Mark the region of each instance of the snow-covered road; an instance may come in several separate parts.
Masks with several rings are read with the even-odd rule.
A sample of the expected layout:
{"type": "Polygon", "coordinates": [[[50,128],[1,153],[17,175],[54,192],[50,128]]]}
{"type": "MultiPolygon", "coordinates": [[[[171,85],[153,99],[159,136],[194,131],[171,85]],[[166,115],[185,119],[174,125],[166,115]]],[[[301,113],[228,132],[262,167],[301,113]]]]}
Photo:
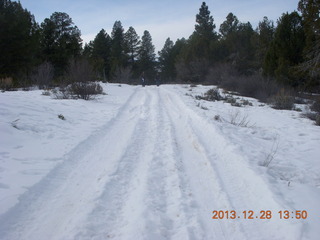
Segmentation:
{"type": "Polygon", "coordinates": [[[268,183],[249,164],[249,160],[223,133],[220,129],[197,113],[185,103],[177,93],[166,87],[136,87],[124,103],[118,109],[116,114],[64,156],[63,160],[42,179],[22,195],[16,205],[0,217],[0,239],[31,239],[35,240],[52,239],[204,239],[303,239],[304,221],[280,219],[278,212],[292,208],[284,201],[280,201],[268,183]],[[212,219],[214,210],[236,211],[236,219],[212,219]],[[259,219],[265,210],[273,214],[270,219],[259,219]],[[254,211],[253,219],[244,219],[250,211],[254,211]]]}

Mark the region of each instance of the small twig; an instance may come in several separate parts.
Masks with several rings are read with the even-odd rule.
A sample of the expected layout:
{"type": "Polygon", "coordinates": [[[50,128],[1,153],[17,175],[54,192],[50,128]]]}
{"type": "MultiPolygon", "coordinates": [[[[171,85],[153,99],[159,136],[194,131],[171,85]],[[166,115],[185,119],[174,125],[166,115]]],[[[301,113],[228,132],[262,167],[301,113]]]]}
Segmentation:
{"type": "Polygon", "coordinates": [[[18,119],[14,120],[11,124],[13,127],[19,130],[20,130],[18,126],[17,127],[17,122],[21,119],[18,119]]]}
{"type": "Polygon", "coordinates": [[[270,164],[274,159],[279,147],[279,145],[278,136],[274,141],[272,145],[271,150],[267,156],[264,162],[263,166],[268,167],[269,167],[270,164]]]}

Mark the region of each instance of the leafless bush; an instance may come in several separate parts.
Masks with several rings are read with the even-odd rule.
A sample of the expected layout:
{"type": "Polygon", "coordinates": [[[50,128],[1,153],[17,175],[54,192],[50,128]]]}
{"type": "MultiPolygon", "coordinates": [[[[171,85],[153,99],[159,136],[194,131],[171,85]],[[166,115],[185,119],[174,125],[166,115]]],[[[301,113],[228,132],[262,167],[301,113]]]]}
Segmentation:
{"type": "Polygon", "coordinates": [[[34,72],[31,76],[31,81],[39,86],[40,89],[44,89],[50,87],[48,86],[52,85],[54,74],[54,69],[53,65],[49,62],[45,62],[41,64],[34,70],[34,72]]]}
{"type": "Polygon", "coordinates": [[[196,83],[202,81],[204,81],[209,69],[209,62],[205,59],[196,59],[192,61],[188,63],[187,63],[182,60],[178,61],[175,65],[177,73],[177,79],[181,82],[196,83]]]}
{"type": "Polygon", "coordinates": [[[227,81],[230,76],[234,76],[238,75],[235,68],[230,64],[224,63],[220,63],[222,64],[217,64],[213,66],[209,69],[205,79],[206,84],[219,85],[222,83],[227,81]]]}
{"type": "Polygon", "coordinates": [[[131,81],[132,77],[132,68],[130,67],[118,67],[114,74],[113,81],[113,82],[122,83],[129,83],[131,81]]]}
{"type": "Polygon", "coordinates": [[[213,101],[217,100],[218,101],[223,100],[223,98],[220,93],[219,89],[215,88],[211,88],[213,89],[208,90],[205,94],[206,99],[209,101],[213,101]]]}
{"type": "Polygon", "coordinates": [[[2,78],[0,76],[0,89],[6,90],[10,90],[10,89],[13,85],[13,79],[12,77],[8,77],[2,78]]]}
{"type": "Polygon", "coordinates": [[[275,96],[271,98],[271,103],[273,107],[273,108],[278,109],[283,109],[292,110],[294,107],[294,101],[295,101],[293,96],[287,91],[285,89],[281,89],[275,96]]]}
{"type": "Polygon", "coordinates": [[[94,98],[95,96],[103,93],[103,89],[100,84],[92,82],[78,82],[71,84],[68,88],[68,90],[74,98],[77,98],[86,100],[90,100],[94,98]]]}
{"type": "Polygon", "coordinates": [[[42,94],[44,96],[50,96],[51,94],[51,92],[47,90],[45,91],[43,91],[42,94]]]}
{"type": "Polygon", "coordinates": [[[83,82],[91,82],[95,80],[94,77],[95,76],[94,71],[92,66],[87,59],[83,58],[78,58],[80,59],[72,59],[69,61],[69,65],[68,70],[66,76],[68,83],[83,82]]]}
{"type": "Polygon", "coordinates": [[[266,167],[270,167],[269,166],[274,159],[279,147],[279,141],[277,137],[276,139],[274,139],[270,152],[267,154],[266,155],[266,159],[265,157],[263,164],[262,162],[262,166],[266,167]]]}
{"type": "Polygon", "coordinates": [[[206,93],[203,94],[205,95],[198,95],[197,94],[196,99],[200,100],[213,101],[219,101],[224,99],[221,95],[219,89],[215,88],[211,88],[213,89],[209,89],[206,93]]]}
{"type": "Polygon", "coordinates": [[[244,96],[256,98],[261,101],[266,102],[270,97],[274,95],[278,92],[279,88],[278,84],[274,81],[263,77],[261,73],[257,72],[251,75],[245,75],[241,74],[236,70],[234,66],[230,64],[225,63],[223,64],[218,64],[210,68],[206,77],[206,83],[218,85],[223,88],[229,90],[239,93],[244,96]]]}
{"type": "Polygon", "coordinates": [[[235,111],[234,110],[231,114],[230,112],[230,119],[229,123],[231,123],[233,125],[241,127],[252,127],[249,120],[248,121],[248,116],[246,113],[245,115],[241,114],[239,110],[235,111]]]}
{"type": "Polygon", "coordinates": [[[302,114],[302,116],[308,118],[316,123],[315,124],[315,125],[320,126],[320,113],[313,112],[310,112],[302,114]]]}
{"type": "Polygon", "coordinates": [[[71,95],[69,90],[67,89],[69,88],[61,87],[58,89],[53,89],[52,92],[54,98],[57,99],[71,99],[72,97],[72,95],[71,95]]]}
{"type": "Polygon", "coordinates": [[[317,114],[315,124],[318,126],[320,126],[320,114],[317,114]]]}
{"type": "Polygon", "coordinates": [[[311,110],[316,112],[320,113],[320,97],[318,97],[312,105],[311,108],[311,110]]]}
{"type": "Polygon", "coordinates": [[[93,68],[87,59],[83,58],[73,59],[69,62],[69,66],[68,71],[66,75],[67,80],[70,84],[62,92],[62,97],[74,98],[78,98],[86,100],[94,99],[95,95],[102,94],[103,90],[100,84],[93,82],[94,78],[94,72],[93,68]]]}

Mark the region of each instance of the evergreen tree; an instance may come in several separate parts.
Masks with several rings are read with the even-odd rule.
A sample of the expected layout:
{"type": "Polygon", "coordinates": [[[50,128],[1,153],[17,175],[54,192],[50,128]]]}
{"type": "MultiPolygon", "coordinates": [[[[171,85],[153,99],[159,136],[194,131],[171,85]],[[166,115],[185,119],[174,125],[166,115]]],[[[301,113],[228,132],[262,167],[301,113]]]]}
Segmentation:
{"type": "Polygon", "coordinates": [[[91,58],[93,61],[96,70],[100,73],[99,75],[105,80],[109,79],[110,75],[111,65],[110,67],[111,59],[111,38],[106,32],[103,28],[96,36],[93,42],[92,43],[92,53],[91,58]]]}
{"type": "Polygon", "coordinates": [[[34,17],[30,12],[23,8],[20,2],[13,2],[9,0],[0,0],[0,77],[10,76],[11,77],[27,78],[27,76],[30,71],[38,62],[37,58],[39,37],[39,29],[38,25],[35,21],[34,17]]]}
{"type": "Polygon", "coordinates": [[[159,65],[162,79],[168,80],[172,81],[172,78],[175,77],[175,70],[174,66],[175,62],[175,56],[173,51],[174,47],[174,42],[169,39],[171,38],[167,38],[163,48],[162,50],[158,52],[159,57],[158,62],[159,60],[159,65]]]}
{"type": "Polygon", "coordinates": [[[320,35],[320,1],[318,0],[300,0],[298,6],[298,10],[301,12],[304,25],[304,29],[306,38],[306,47],[308,48],[312,48],[312,45],[316,42],[314,41],[319,41],[320,35]]]}
{"type": "Polygon", "coordinates": [[[287,13],[282,15],[282,16],[278,21],[278,25],[275,32],[275,36],[273,40],[267,53],[266,58],[264,64],[264,73],[269,76],[275,76],[277,80],[283,83],[296,87],[303,84],[297,77],[294,71],[294,67],[298,65],[303,59],[302,55],[305,44],[305,37],[302,24],[302,20],[297,12],[290,13],[292,14],[287,13]]]}
{"type": "Polygon", "coordinates": [[[300,0],[299,2],[298,9],[301,13],[304,26],[304,31],[306,38],[306,43],[303,54],[304,56],[304,62],[300,66],[300,71],[305,72],[308,78],[308,84],[311,87],[316,85],[320,86],[320,41],[320,0],[300,0]]]}
{"type": "Polygon", "coordinates": [[[220,29],[219,30],[221,35],[223,39],[225,39],[232,34],[233,34],[236,32],[237,32],[239,26],[239,22],[238,18],[234,15],[232,14],[234,13],[229,13],[224,22],[220,25],[220,29]]]}
{"type": "Polygon", "coordinates": [[[236,61],[235,63],[239,73],[244,74],[249,74],[253,73],[256,69],[255,58],[255,51],[256,47],[253,43],[253,40],[256,34],[252,27],[251,22],[246,22],[248,23],[241,23],[239,26],[237,33],[237,40],[235,45],[237,49],[236,54],[236,61]]]}
{"type": "Polygon", "coordinates": [[[58,77],[64,74],[65,70],[67,69],[69,60],[80,55],[82,42],[80,30],[74,24],[72,20],[67,13],[59,12],[54,12],[50,17],[45,19],[41,26],[42,33],[41,34],[41,41],[42,53],[44,60],[51,62],[55,68],[55,76],[58,77]]]}
{"type": "Polygon", "coordinates": [[[255,43],[257,47],[256,54],[256,58],[257,64],[259,68],[263,66],[263,60],[265,59],[267,52],[274,37],[275,28],[274,25],[273,21],[270,20],[266,17],[264,17],[262,21],[259,22],[256,32],[257,32],[256,38],[256,42],[255,43]]]}
{"type": "Polygon", "coordinates": [[[240,73],[247,74],[253,71],[254,65],[254,51],[255,47],[252,40],[255,34],[250,22],[246,23],[241,23],[238,19],[233,13],[229,13],[226,18],[226,19],[220,26],[220,31],[222,38],[221,38],[219,47],[224,48],[223,54],[226,54],[223,59],[227,59],[230,63],[234,65],[240,73]]]}
{"type": "Polygon", "coordinates": [[[116,21],[113,26],[112,32],[111,35],[112,40],[111,43],[111,72],[112,76],[117,70],[121,69],[127,65],[127,57],[125,53],[124,31],[122,24],[120,21],[116,21]]]}
{"type": "Polygon", "coordinates": [[[210,14],[208,7],[204,1],[199,9],[199,13],[196,16],[196,21],[195,30],[188,40],[189,44],[188,50],[184,54],[184,58],[186,62],[193,61],[195,58],[200,59],[204,59],[208,60],[210,57],[210,43],[218,41],[218,36],[215,30],[216,26],[215,26],[213,17],[210,14]]]}
{"type": "Polygon", "coordinates": [[[154,78],[155,70],[155,48],[153,44],[152,43],[152,38],[150,34],[147,30],[145,30],[142,39],[141,45],[139,49],[139,53],[138,58],[139,69],[141,73],[144,72],[146,77],[149,82],[154,78]]]}
{"type": "Polygon", "coordinates": [[[195,35],[205,39],[211,39],[215,37],[216,37],[216,35],[214,31],[216,27],[214,23],[213,24],[214,20],[213,18],[210,14],[210,10],[209,12],[208,7],[205,2],[203,2],[200,9],[199,10],[199,14],[196,15],[196,20],[195,31],[194,33],[195,35]]]}
{"type": "Polygon", "coordinates": [[[141,43],[140,38],[133,27],[129,27],[128,31],[125,33],[124,38],[126,50],[126,52],[129,56],[129,61],[132,65],[136,61],[138,54],[138,50],[141,43]]]}

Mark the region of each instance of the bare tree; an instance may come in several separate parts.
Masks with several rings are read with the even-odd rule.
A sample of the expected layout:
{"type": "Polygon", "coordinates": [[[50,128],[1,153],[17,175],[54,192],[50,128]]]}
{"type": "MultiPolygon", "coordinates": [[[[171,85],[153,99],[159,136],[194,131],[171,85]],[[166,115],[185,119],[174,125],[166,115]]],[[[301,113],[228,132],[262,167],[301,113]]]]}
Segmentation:
{"type": "Polygon", "coordinates": [[[80,59],[71,59],[69,62],[69,66],[66,77],[69,83],[84,82],[82,83],[94,81],[94,72],[93,68],[87,59],[83,58],[78,58],[80,59]]]}
{"type": "Polygon", "coordinates": [[[114,79],[114,82],[123,83],[129,83],[132,77],[132,67],[128,66],[129,67],[120,67],[115,71],[113,79],[114,79]]]}
{"type": "Polygon", "coordinates": [[[81,58],[79,59],[73,59],[69,62],[69,66],[68,71],[66,77],[70,85],[67,89],[74,98],[80,98],[86,100],[92,99],[95,95],[104,93],[100,84],[93,82],[95,74],[93,68],[87,59],[81,58]]]}
{"type": "Polygon", "coordinates": [[[54,75],[54,69],[53,65],[49,62],[45,61],[47,62],[44,62],[37,67],[31,77],[32,82],[36,83],[39,87],[41,89],[48,88],[52,83],[54,75]]]}

